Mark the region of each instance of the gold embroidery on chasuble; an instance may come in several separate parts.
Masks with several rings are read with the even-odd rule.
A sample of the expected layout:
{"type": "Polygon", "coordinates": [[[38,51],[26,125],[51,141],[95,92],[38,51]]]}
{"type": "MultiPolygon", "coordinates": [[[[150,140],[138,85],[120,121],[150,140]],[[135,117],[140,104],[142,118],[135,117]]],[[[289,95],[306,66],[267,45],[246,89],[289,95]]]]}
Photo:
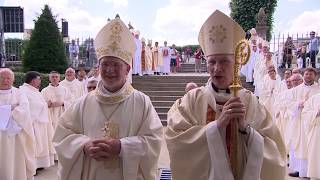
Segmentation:
{"type": "MultiPolygon", "coordinates": [[[[112,139],[119,139],[120,137],[119,133],[120,129],[119,124],[112,120],[113,119],[112,117],[113,115],[120,106],[123,101],[130,96],[134,89],[130,84],[125,84],[126,88],[124,90],[120,95],[112,96],[108,96],[104,95],[101,91],[101,84],[98,84],[98,87],[95,92],[100,105],[101,110],[105,117],[105,123],[103,128],[101,128],[103,132],[103,135],[107,140],[112,139]],[[114,110],[110,113],[109,117],[106,116],[103,111],[102,104],[117,104],[114,110]]],[[[120,158],[117,156],[113,156],[104,162],[104,167],[107,169],[116,169],[120,168],[120,158]]]]}
{"type": "Polygon", "coordinates": [[[207,124],[215,120],[216,113],[210,105],[208,105],[207,110],[207,115],[206,124],[207,124]]]}

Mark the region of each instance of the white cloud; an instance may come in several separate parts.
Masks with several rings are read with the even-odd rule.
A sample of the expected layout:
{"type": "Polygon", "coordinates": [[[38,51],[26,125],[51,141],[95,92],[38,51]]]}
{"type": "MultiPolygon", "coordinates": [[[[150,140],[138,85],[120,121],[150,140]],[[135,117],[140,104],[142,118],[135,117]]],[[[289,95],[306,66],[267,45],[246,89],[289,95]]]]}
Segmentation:
{"type": "Polygon", "coordinates": [[[94,37],[97,32],[107,21],[107,17],[98,16],[94,16],[89,13],[83,6],[83,1],[71,0],[28,0],[29,1],[21,0],[6,0],[4,3],[5,6],[20,6],[24,8],[25,24],[25,29],[34,28],[34,24],[33,20],[35,20],[37,16],[41,13],[41,10],[44,6],[44,4],[48,4],[56,18],[58,22],[58,26],[61,27],[61,18],[65,18],[69,24],[69,35],[71,39],[76,38],[80,38],[94,37]]]}
{"type": "Polygon", "coordinates": [[[112,3],[114,7],[114,8],[127,7],[128,5],[128,0],[103,0],[108,3],[112,3]]]}
{"type": "Polygon", "coordinates": [[[153,24],[153,27],[158,38],[162,40],[167,39],[171,40],[171,43],[175,43],[179,45],[190,44],[198,44],[197,39],[199,29],[200,31],[201,26],[207,18],[215,9],[219,9],[227,14],[231,13],[228,7],[229,0],[204,0],[195,2],[194,0],[170,0],[168,5],[164,7],[157,10],[155,20],[153,24]]]}
{"type": "Polygon", "coordinates": [[[293,33],[306,33],[311,31],[315,31],[319,33],[320,33],[320,10],[317,10],[313,11],[306,11],[302,13],[295,18],[293,18],[293,21],[289,24],[291,24],[289,30],[288,28],[288,32],[293,33]]]}

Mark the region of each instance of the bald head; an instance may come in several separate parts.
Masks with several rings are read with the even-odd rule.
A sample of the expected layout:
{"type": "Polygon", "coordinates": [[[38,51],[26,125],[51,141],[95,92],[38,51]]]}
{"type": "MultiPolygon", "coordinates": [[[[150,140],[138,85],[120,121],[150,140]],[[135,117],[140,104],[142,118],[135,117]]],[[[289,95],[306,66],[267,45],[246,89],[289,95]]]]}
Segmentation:
{"type": "Polygon", "coordinates": [[[12,88],[12,87],[14,80],[14,75],[13,71],[8,68],[2,68],[4,69],[0,69],[0,90],[7,90],[11,88],[12,88]]]}
{"type": "Polygon", "coordinates": [[[73,81],[75,78],[75,70],[72,68],[68,68],[65,73],[65,76],[66,80],[71,81],[73,81]]]}
{"type": "Polygon", "coordinates": [[[185,90],[186,93],[193,89],[197,88],[199,86],[195,83],[192,82],[188,83],[187,84],[185,90]]]}
{"type": "Polygon", "coordinates": [[[293,87],[295,87],[303,83],[303,76],[301,74],[295,73],[297,74],[293,74],[290,78],[292,86],[293,87]]]}

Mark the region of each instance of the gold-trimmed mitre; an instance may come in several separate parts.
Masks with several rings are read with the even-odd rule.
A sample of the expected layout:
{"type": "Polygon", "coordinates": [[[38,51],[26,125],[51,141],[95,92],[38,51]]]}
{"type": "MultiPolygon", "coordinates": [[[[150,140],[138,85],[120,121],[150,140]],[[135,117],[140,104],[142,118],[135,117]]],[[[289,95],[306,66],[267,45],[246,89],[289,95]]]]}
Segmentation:
{"type": "Polygon", "coordinates": [[[98,60],[105,56],[110,56],[119,58],[128,64],[131,65],[134,54],[136,47],[135,42],[132,35],[129,30],[119,17],[116,17],[116,18],[107,23],[98,33],[94,41],[94,44],[98,60]]]}
{"type": "Polygon", "coordinates": [[[239,41],[245,38],[245,33],[241,26],[229,17],[217,9],[213,14],[211,14],[202,26],[200,32],[198,38],[199,43],[205,55],[208,56],[218,54],[234,54],[235,47],[239,41]]]}

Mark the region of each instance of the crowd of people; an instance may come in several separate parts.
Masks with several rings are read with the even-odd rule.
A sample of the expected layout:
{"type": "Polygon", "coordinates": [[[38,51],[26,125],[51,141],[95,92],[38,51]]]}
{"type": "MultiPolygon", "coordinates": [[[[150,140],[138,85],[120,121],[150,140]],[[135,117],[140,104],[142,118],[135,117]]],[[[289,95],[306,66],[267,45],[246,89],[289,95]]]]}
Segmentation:
{"type": "MultiPolygon", "coordinates": [[[[315,100],[320,92],[320,86],[316,81],[317,71],[314,67],[314,60],[312,60],[310,66],[306,66],[305,60],[295,68],[291,69],[292,50],[294,46],[290,37],[288,39],[285,45],[285,53],[282,67],[289,67],[284,72],[282,80],[277,71],[277,65],[269,49],[269,44],[256,35],[255,29],[250,29],[251,36],[250,40],[251,46],[251,56],[247,64],[241,68],[241,72],[246,78],[246,82],[251,82],[255,85],[254,94],[259,98],[259,102],[265,106],[273,120],[279,129],[282,137],[284,140],[289,158],[289,167],[293,172],[288,175],[295,177],[319,177],[316,167],[315,161],[320,161],[316,158],[315,149],[319,144],[315,142],[318,137],[317,133],[316,124],[319,110],[315,105],[315,100]]],[[[306,54],[305,47],[301,54],[306,54]]],[[[314,31],[309,34],[314,36],[314,31]]]]}
{"type": "Polygon", "coordinates": [[[289,36],[285,42],[283,46],[283,50],[282,63],[280,67],[281,68],[291,68],[294,54],[297,58],[297,64],[299,68],[306,68],[309,63],[312,67],[316,68],[316,57],[319,51],[320,44],[320,40],[315,35],[315,31],[311,31],[309,35],[310,35],[310,39],[308,43],[296,43],[296,46],[293,41],[292,37],[289,36]]]}
{"type": "Polygon", "coordinates": [[[87,77],[84,70],[80,69],[77,78],[74,68],[68,68],[65,72],[65,79],[60,82],[60,74],[52,70],[49,75],[50,84],[39,92],[41,77],[38,72],[32,71],[26,73],[24,84],[18,88],[13,87],[14,73],[8,68],[0,69],[0,169],[1,179],[10,180],[33,179],[37,169],[50,167],[58,160],[58,175],[60,180],[100,180],[104,179],[121,180],[154,180],[157,176],[157,164],[161,148],[168,148],[173,180],[231,180],[235,179],[256,180],[285,179],[288,153],[290,168],[295,171],[289,175],[319,179],[320,157],[316,155],[319,144],[319,110],[320,86],[315,80],[317,71],[313,68],[287,70],[282,81],[277,73],[267,42],[258,37],[254,29],[251,33],[252,53],[247,65],[242,68],[248,82],[256,84],[255,95],[246,89],[238,90],[239,97],[232,97],[229,87],[233,80],[235,46],[245,35],[244,30],[232,19],[217,9],[203,24],[199,33],[199,43],[207,60],[207,66],[210,77],[206,85],[198,88],[195,83],[189,83],[186,88],[186,95],[176,101],[168,112],[168,125],[164,134],[160,119],[148,96],[132,87],[128,77],[131,72],[136,75],[170,73],[168,67],[171,63],[171,72],[175,72],[177,53],[173,44],[171,49],[165,45],[161,49],[156,42],[152,49],[150,41],[146,47],[143,38],[141,44],[141,52],[137,51],[140,45],[138,31],[134,36],[119,17],[111,20],[99,31],[94,41],[98,64],[91,72],[91,77],[87,77]],[[232,131],[233,123],[237,123],[238,129],[232,131]],[[166,140],[167,147],[162,146],[162,140],[166,140]],[[236,141],[232,138],[235,133],[238,137],[236,141]],[[217,36],[222,32],[226,33],[222,36],[217,36]],[[167,55],[168,61],[163,60],[167,55]]]}

